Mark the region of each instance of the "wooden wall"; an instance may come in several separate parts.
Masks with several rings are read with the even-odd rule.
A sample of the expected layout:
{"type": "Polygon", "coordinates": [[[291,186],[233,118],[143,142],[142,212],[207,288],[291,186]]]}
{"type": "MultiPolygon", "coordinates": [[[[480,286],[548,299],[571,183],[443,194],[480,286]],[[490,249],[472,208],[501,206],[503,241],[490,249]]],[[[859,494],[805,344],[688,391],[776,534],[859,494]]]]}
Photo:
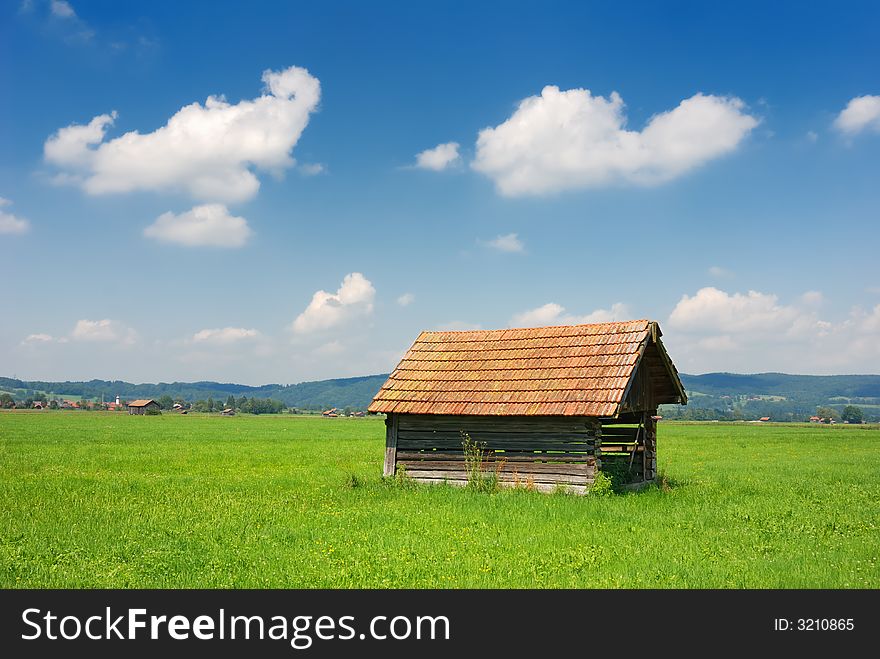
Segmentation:
{"type": "Polygon", "coordinates": [[[128,407],[129,415],[145,415],[148,408],[149,409],[154,409],[158,410],[160,406],[156,403],[151,403],[150,405],[143,407],[128,407]]]}
{"type": "Polygon", "coordinates": [[[601,424],[597,419],[588,417],[527,417],[408,415],[392,414],[387,418],[385,476],[392,476],[404,469],[407,476],[421,482],[434,483],[447,482],[458,485],[465,485],[468,479],[463,452],[461,432],[466,432],[474,442],[486,442],[484,472],[496,474],[501,485],[530,487],[542,491],[552,491],[558,488],[583,494],[593,482],[597,468],[596,449],[601,440],[601,424]]]}
{"type": "Polygon", "coordinates": [[[404,472],[409,477],[419,482],[467,485],[468,476],[462,444],[462,432],[467,433],[474,442],[485,442],[484,474],[495,474],[501,486],[522,486],[548,492],[561,488],[574,493],[585,493],[593,483],[597,470],[626,469],[632,482],[652,481],[656,472],[656,425],[648,411],[638,416],[639,424],[619,425],[613,420],[602,421],[591,417],[524,417],[424,415],[390,414],[386,420],[386,451],[384,473],[388,477],[404,472]]]}
{"type": "Polygon", "coordinates": [[[613,424],[613,420],[603,423],[600,457],[602,469],[607,472],[618,471],[627,472],[631,483],[635,484],[646,481],[653,481],[656,474],[656,422],[652,419],[653,411],[641,413],[637,423],[624,426],[613,424]]]}

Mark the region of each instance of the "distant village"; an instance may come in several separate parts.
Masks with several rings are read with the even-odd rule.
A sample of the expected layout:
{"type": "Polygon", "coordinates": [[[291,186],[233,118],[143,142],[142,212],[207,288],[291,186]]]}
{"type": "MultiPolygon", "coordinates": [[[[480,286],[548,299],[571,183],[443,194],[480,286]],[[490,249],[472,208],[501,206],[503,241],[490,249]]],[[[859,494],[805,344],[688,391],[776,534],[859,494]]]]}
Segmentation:
{"type": "MultiPolygon", "coordinates": [[[[694,421],[702,421],[798,423],[808,422],[818,424],[858,424],[878,421],[878,405],[870,404],[863,407],[845,402],[830,404],[811,404],[806,401],[788,400],[784,397],[764,395],[752,396],[737,396],[723,395],[719,396],[697,395],[687,406],[660,406],[661,413],[669,420],[694,421]]],[[[873,404],[876,399],[868,399],[873,404]]]]}
{"type": "Polygon", "coordinates": [[[70,399],[50,397],[37,393],[17,399],[10,393],[5,392],[0,395],[0,409],[51,410],[65,410],[126,412],[131,415],[156,415],[164,413],[187,414],[191,412],[206,413],[214,413],[224,416],[233,416],[237,413],[256,414],[279,414],[283,413],[320,415],[327,418],[352,417],[357,418],[365,416],[365,411],[350,407],[321,410],[307,410],[285,406],[282,402],[269,398],[253,398],[229,396],[225,401],[216,401],[212,398],[190,402],[173,399],[169,396],[163,396],[157,399],[146,399],[124,400],[119,396],[110,401],[97,401],[85,399],[70,399]]]}

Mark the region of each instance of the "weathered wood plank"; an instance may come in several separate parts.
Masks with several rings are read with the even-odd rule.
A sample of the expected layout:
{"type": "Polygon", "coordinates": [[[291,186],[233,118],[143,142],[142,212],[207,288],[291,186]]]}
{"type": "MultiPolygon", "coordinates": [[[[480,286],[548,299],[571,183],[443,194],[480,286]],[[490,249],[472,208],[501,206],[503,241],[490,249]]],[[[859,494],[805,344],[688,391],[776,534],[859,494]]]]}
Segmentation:
{"type": "Polygon", "coordinates": [[[383,475],[386,477],[393,476],[396,472],[396,457],[398,441],[398,415],[392,414],[386,418],[386,447],[385,458],[383,468],[383,475]]]}
{"type": "Polygon", "coordinates": [[[644,447],[640,445],[628,444],[612,444],[602,443],[601,448],[603,454],[617,452],[623,452],[628,453],[632,452],[634,447],[637,452],[644,451],[644,447]]]}
{"type": "Polygon", "coordinates": [[[508,427],[529,428],[594,429],[600,426],[595,418],[587,417],[576,417],[508,416],[502,415],[480,416],[448,416],[403,414],[402,417],[407,417],[401,421],[404,429],[416,429],[425,427],[454,428],[469,427],[488,429],[496,428],[500,426],[508,427]]]}
{"type": "MultiPolygon", "coordinates": [[[[541,463],[548,462],[571,463],[594,463],[596,458],[592,455],[583,453],[569,453],[553,452],[543,453],[521,452],[488,452],[485,457],[486,462],[491,463],[497,461],[520,462],[536,462],[541,463]]],[[[398,450],[397,455],[398,460],[463,460],[464,456],[463,452],[443,451],[420,451],[398,450]]]]}
{"type": "MultiPolygon", "coordinates": [[[[524,473],[510,473],[504,472],[497,474],[498,482],[516,482],[525,483],[529,482],[540,483],[555,483],[588,485],[593,480],[592,476],[564,474],[524,473]]],[[[469,474],[465,471],[421,470],[413,470],[407,469],[407,476],[414,479],[434,479],[467,480],[469,474]]]]}
{"type": "Polygon", "coordinates": [[[427,433],[459,436],[463,433],[474,435],[486,434],[491,435],[497,434],[502,435],[551,435],[593,437],[602,434],[597,430],[588,430],[583,427],[545,427],[537,426],[521,427],[505,424],[494,424],[496,425],[485,427],[459,426],[455,427],[429,426],[401,428],[404,433],[427,433]]]}
{"type": "MultiPolygon", "coordinates": [[[[489,451],[495,450],[514,451],[551,451],[592,453],[595,445],[591,443],[563,442],[528,442],[506,441],[498,440],[491,445],[487,444],[484,450],[489,451]]],[[[397,439],[397,447],[403,450],[434,449],[451,450],[460,445],[460,443],[425,440],[419,440],[397,439]]]]}
{"type": "MultiPolygon", "coordinates": [[[[578,442],[540,441],[497,440],[491,443],[481,444],[481,448],[484,452],[502,450],[527,451],[546,451],[550,450],[576,452],[592,452],[597,445],[591,442],[578,442]]],[[[417,447],[422,450],[436,449],[440,450],[457,451],[462,449],[462,442],[438,440],[415,440],[398,437],[398,445],[402,447],[413,448],[417,447]]]]}
{"type": "Polygon", "coordinates": [[[500,417],[493,415],[452,415],[446,414],[436,415],[402,414],[402,423],[406,424],[412,422],[417,423],[421,420],[429,418],[433,422],[460,423],[464,420],[477,423],[494,421],[500,418],[508,418],[515,419],[522,423],[533,423],[537,424],[558,423],[585,423],[593,421],[593,417],[583,416],[568,416],[554,415],[534,416],[500,417]]]}
{"type": "Polygon", "coordinates": [[[513,417],[501,416],[465,416],[400,414],[400,429],[405,430],[435,429],[458,430],[469,432],[500,430],[545,430],[562,432],[583,431],[595,425],[595,420],[589,417],[535,417],[517,416],[513,417]]]}
{"type": "MultiPolygon", "coordinates": [[[[541,432],[531,431],[527,432],[509,431],[487,432],[486,431],[468,433],[473,441],[485,441],[489,443],[499,439],[506,439],[524,441],[571,441],[590,442],[595,441],[596,437],[583,432],[575,433],[541,432]]],[[[461,433],[449,431],[411,430],[399,430],[399,438],[404,439],[420,440],[424,439],[429,440],[434,439],[442,441],[462,441],[461,433]]],[[[623,442],[625,437],[631,439],[635,435],[625,434],[618,437],[623,442]]]]}
{"type": "Polygon", "coordinates": [[[638,411],[634,412],[623,412],[617,417],[605,417],[601,419],[603,429],[624,424],[636,424],[641,422],[642,418],[642,413],[638,411]]]}
{"type": "Polygon", "coordinates": [[[615,426],[602,427],[602,437],[605,438],[612,437],[616,438],[621,437],[630,437],[634,438],[638,429],[637,427],[615,426]]]}
{"type": "MultiPolygon", "coordinates": [[[[526,474],[547,473],[579,475],[589,476],[594,475],[596,468],[591,464],[525,463],[499,463],[485,465],[484,472],[489,473],[513,473],[526,474]]],[[[412,461],[399,459],[397,464],[406,466],[408,474],[416,470],[462,471],[465,467],[464,461],[412,461]]]]}

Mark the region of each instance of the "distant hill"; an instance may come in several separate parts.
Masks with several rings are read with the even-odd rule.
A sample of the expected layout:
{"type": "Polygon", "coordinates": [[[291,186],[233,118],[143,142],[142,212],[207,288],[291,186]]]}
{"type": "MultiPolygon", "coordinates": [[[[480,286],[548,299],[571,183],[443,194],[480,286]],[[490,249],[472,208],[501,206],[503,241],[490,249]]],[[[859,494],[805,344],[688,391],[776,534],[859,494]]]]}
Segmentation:
{"type": "Polygon", "coordinates": [[[709,395],[772,395],[781,396],[791,399],[806,399],[844,397],[850,398],[861,397],[880,398],[880,375],[843,375],[821,376],[790,375],[780,373],[744,374],[722,373],[711,373],[702,375],[680,374],[681,379],[687,391],[694,391],[709,395]]]}
{"type": "Polygon", "coordinates": [[[41,392],[61,397],[67,396],[94,399],[114,400],[117,395],[124,399],[155,398],[165,395],[191,402],[211,397],[224,400],[231,394],[238,398],[245,396],[249,398],[273,398],[290,407],[313,410],[350,406],[356,409],[365,409],[388,375],[371,375],[366,376],[309,382],[290,385],[269,384],[256,387],[245,385],[204,381],[190,383],[182,382],[147,384],[134,384],[122,381],[108,381],[102,380],[57,382],[37,381],[26,381],[0,377],[0,391],[7,391],[14,394],[16,398],[26,396],[28,392],[41,392]]]}
{"type": "Polygon", "coordinates": [[[689,395],[689,403],[686,409],[679,406],[663,406],[663,416],[702,419],[755,419],[768,415],[772,420],[787,421],[804,420],[816,413],[817,406],[830,407],[840,411],[847,405],[855,405],[862,408],[866,420],[875,421],[880,420],[880,375],[850,375],[812,376],[775,373],[749,374],[712,373],[701,375],[680,374],[681,379],[689,395]]]}
{"type": "MultiPolygon", "coordinates": [[[[827,406],[842,409],[847,403],[862,407],[867,419],[880,419],[880,375],[803,376],[778,373],[748,374],[711,373],[702,375],[680,374],[689,396],[689,406],[664,406],[663,414],[668,417],[683,416],[690,418],[756,418],[767,415],[776,420],[802,420],[815,413],[817,406],[827,406]]],[[[365,409],[386,378],[387,374],[306,382],[291,385],[269,384],[256,387],[237,384],[205,381],[189,383],[183,382],[148,384],[134,384],[122,381],[53,382],[20,380],[0,377],[0,391],[8,391],[17,397],[25,397],[30,392],[42,392],[48,395],[112,400],[118,395],[124,399],[155,398],[165,395],[191,402],[209,397],[225,400],[229,395],[277,399],[290,407],[313,410],[326,409],[331,407],[365,409]]]]}

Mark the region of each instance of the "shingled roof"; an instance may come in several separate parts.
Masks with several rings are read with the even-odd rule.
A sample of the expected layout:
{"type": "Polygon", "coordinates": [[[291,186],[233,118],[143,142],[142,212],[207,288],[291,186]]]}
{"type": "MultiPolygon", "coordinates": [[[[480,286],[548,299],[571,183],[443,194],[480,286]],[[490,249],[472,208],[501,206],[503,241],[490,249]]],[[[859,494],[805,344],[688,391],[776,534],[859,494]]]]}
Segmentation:
{"type": "Polygon", "coordinates": [[[657,323],[647,320],[533,328],[454,332],[422,332],[375,397],[369,408],[370,412],[417,414],[478,415],[511,415],[616,416],[621,410],[638,366],[649,348],[652,357],[650,381],[659,383],[661,394],[654,397],[655,403],[686,402],[686,395],[673,365],[659,341],[660,332],[657,323]]]}

